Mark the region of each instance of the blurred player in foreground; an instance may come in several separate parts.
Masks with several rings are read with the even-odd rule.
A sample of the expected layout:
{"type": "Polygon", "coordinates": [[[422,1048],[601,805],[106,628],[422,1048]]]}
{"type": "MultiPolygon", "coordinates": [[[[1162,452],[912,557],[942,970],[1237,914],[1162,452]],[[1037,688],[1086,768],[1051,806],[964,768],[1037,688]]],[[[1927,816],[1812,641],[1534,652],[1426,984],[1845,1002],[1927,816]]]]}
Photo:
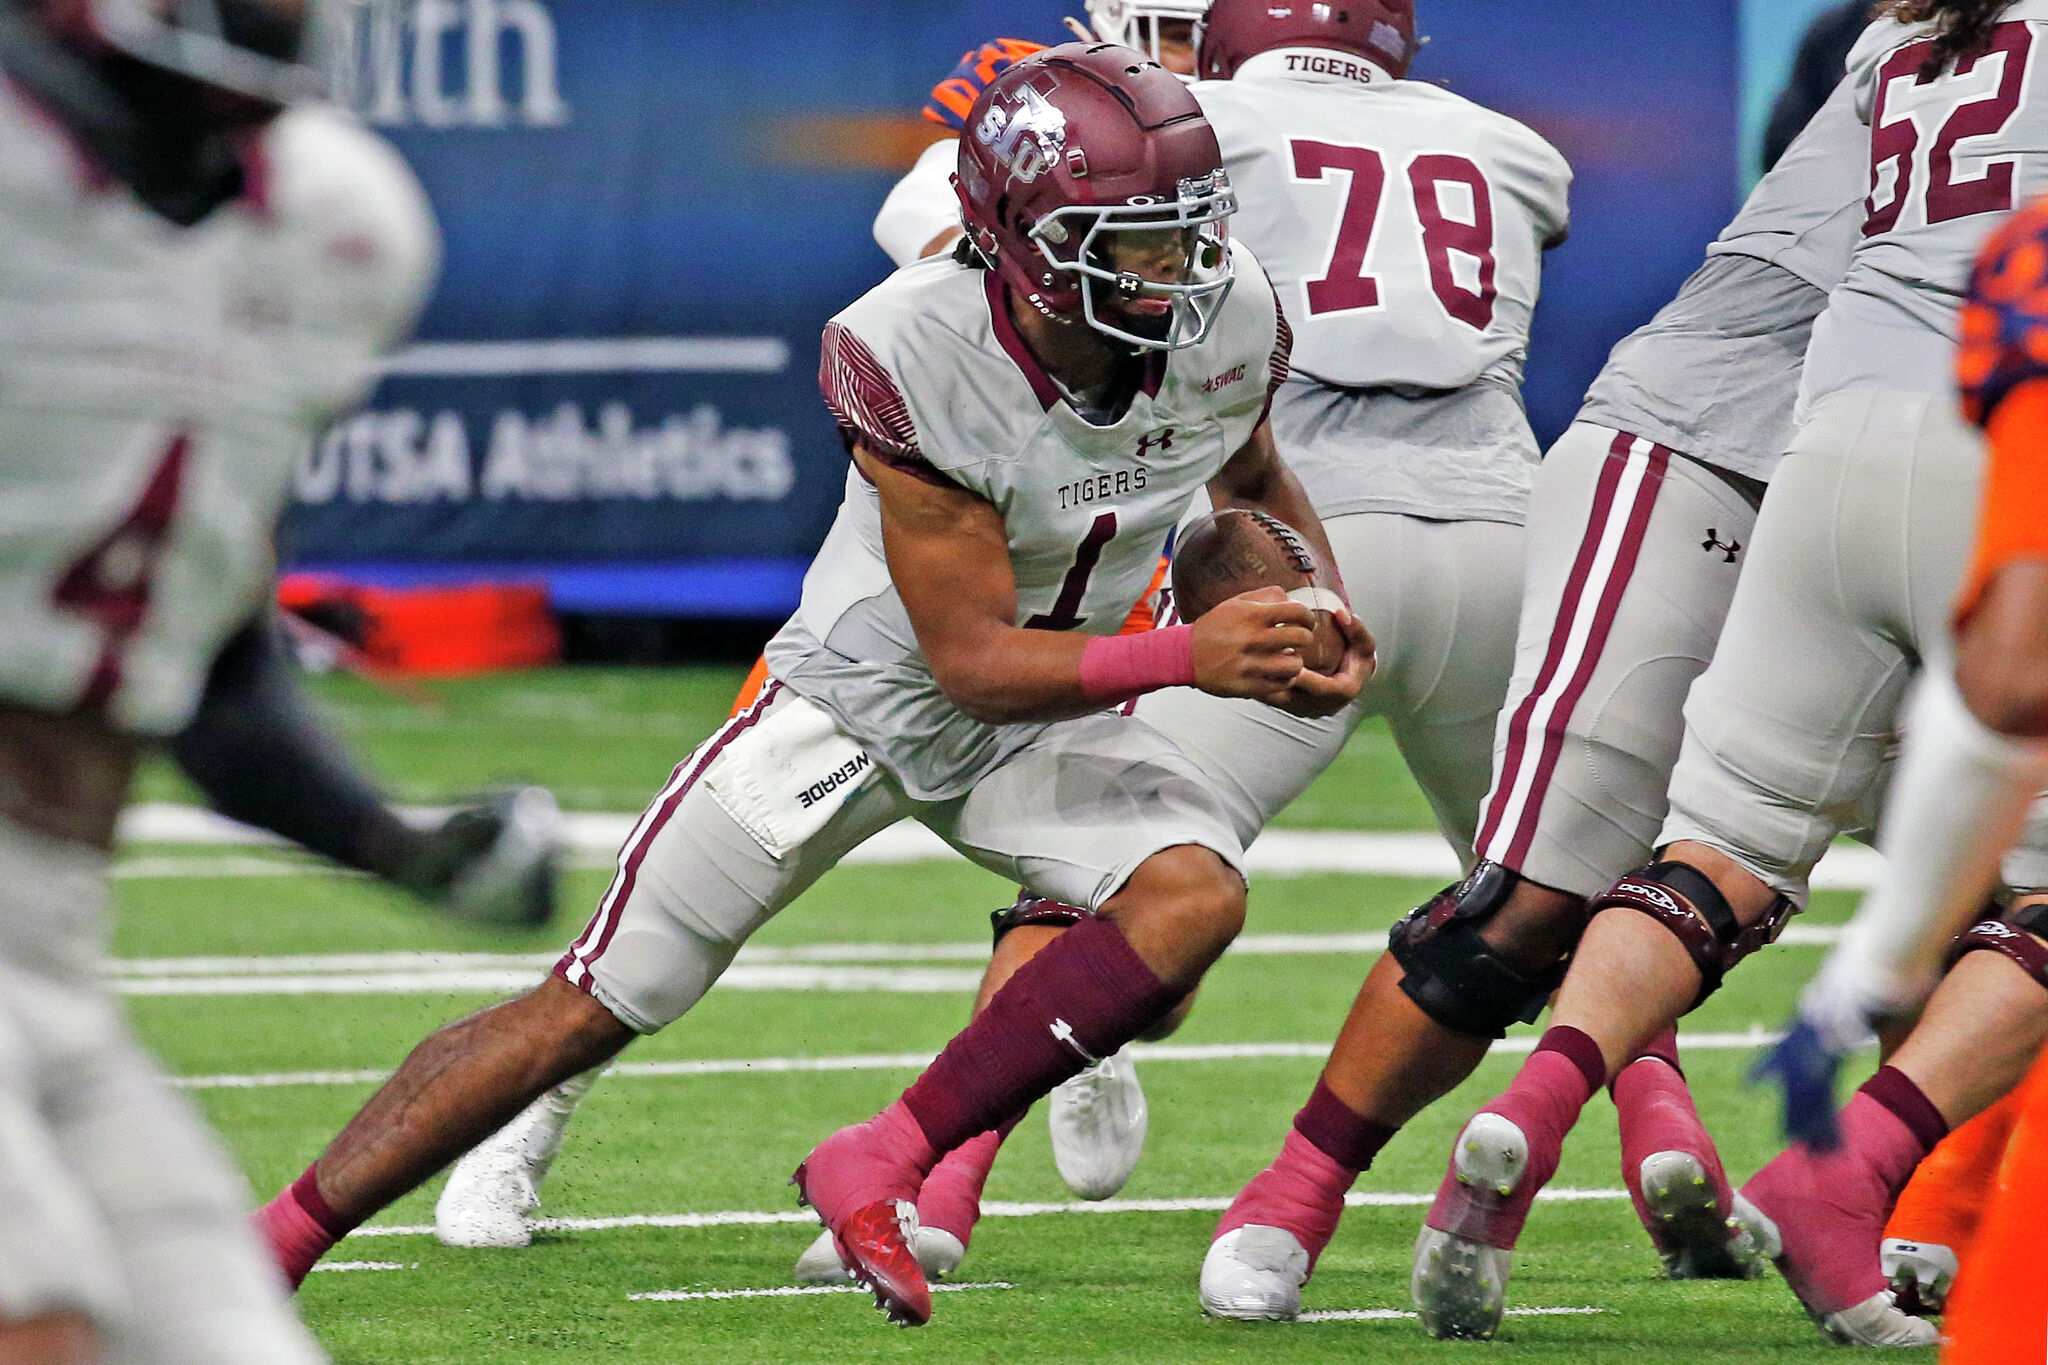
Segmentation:
{"type": "Polygon", "coordinates": [[[0,3],[0,233],[0,338],[0,531],[7,543],[0,669],[0,1161],[0,1361],[315,1362],[322,1356],[294,1319],[242,1215],[244,1185],[189,1106],[157,1077],[101,981],[108,851],[138,752],[186,726],[217,651],[271,590],[271,532],[308,433],[361,390],[373,355],[412,323],[433,265],[433,232],[419,188],[390,148],[336,113],[280,108],[318,83],[302,60],[316,16],[297,0],[221,0],[177,9],[125,0],[76,4],[0,3]]]}
{"type": "MultiPolygon", "coordinates": [[[[1926,649],[1938,650],[1968,549],[1966,531],[1981,472],[1980,442],[1953,410],[1951,329],[1972,259],[2020,195],[2048,183],[2043,119],[2019,98],[2042,54],[2028,20],[2048,19],[2042,0],[1999,6],[1914,2],[1875,21],[1858,45],[1848,76],[1878,171],[1851,268],[1815,325],[1802,376],[1800,428],[1766,498],[1712,663],[1686,696],[1685,733],[1656,857],[1592,899],[1590,922],[1559,993],[1551,1027],[1510,1088],[1462,1129],[1417,1249],[1413,1284],[1426,1328],[1439,1337],[1489,1336],[1500,1319],[1511,1248],[1585,1101],[1643,1046],[1711,994],[1734,964],[1772,940],[1805,899],[1810,871],[1836,833],[1862,819],[1881,786],[1902,695],[1926,649]],[[1948,124],[1988,129],[1973,145],[1993,162],[1980,178],[1961,178],[1911,130],[1948,124]]],[[[1969,1028],[1921,1029],[1861,1091],[1844,1115],[1855,1159],[1824,1168],[1787,1153],[1741,1190],[1771,1224],[1762,1239],[1811,1315],[1833,1336],[1867,1345],[1929,1344],[1934,1328],[1899,1311],[1877,1265],[1876,1247],[1897,1190],[1946,1130],[1996,1096],[1993,1060],[1969,1028]]],[[[2018,890],[2048,886],[2044,846],[2009,870],[2018,890]]]]}
{"type": "Polygon", "coordinates": [[[836,318],[825,335],[820,380],[854,458],[842,511],[806,580],[803,604],[766,651],[772,677],[755,703],[681,764],[629,840],[599,914],[535,992],[447,1027],[424,1043],[262,1219],[280,1261],[295,1279],[351,1228],[490,1133],[544,1091],[680,1017],[707,991],[748,936],[867,836],[911,815],[972,859],[1044,895],[1097,912],[1019,970],[910,1090],[875,1121],[841,1131],[804,1162],[796,1181],[892,1319],[925,1322],[932,1300],[910,1248],[919,1185],[946,1152],[1000,1125],[1173,1008],[1235,936],[1245,911],[1240,842],[1204,774],[1166,735],[1108,708],[1162,687],[1188,684],[1308,714],[1340,712],[1370,672],[1370,639],[1347,611],[1333,613],[1345,641],[1330,675],[1303,669],[1317,615],[1274,589],[1234,598],[1192,626],[1114,636],[1154,572],[1161,545],[1197,494],[1270,512],[1330,558],[1314,510],[1274,450],[1264,414],[1287,363],[1286,324],[1255,260],[1222,231],[1234,205],[1213,133],[1181,83],[1127,48],[1069,45],[1018,62],[980,97],[960,163],[975,252],[903,270],[836,318]]]}
{"type": "MultiPolygon", "coordinates": [[[[2006,1078],[2027,1067],[2048,1039],[2048,946],[2041,941],[2048,921],[2017,916],[1982,921],[1951,941],[1981,910],[2003,856],[2021,834],[2029,802],[2048,780],[2048,346],[2048,203],[2021,212],[1992,240],[1978,266],[1962,319],[1961,377],[1965,416],[1987,430],[1989,454],[1975,556],[1957,604],[1954,656],[1933,659],[1909,714],[1907,745],[1882,831],[1887,870],[1808,989],[1775,1064],[1788,1078],[1788,1127],[1814,1149],[1803,1161],[1847,1163],[1824,1152],[1842,1143],[1831,1084],[1840,1061],[1874,1029],[1912,1018],[1933,989],[1921,1027],[1941,1028],[1943,1014],[1968,1011],[2006,1078]],[[1967,953],[1934,988],[1944,957],[1967,953]]],[[[1946,1289],[1939,1252],[1960,1253],[1966,1272],[1958,1279],[1949,1326],[1952,1359],[1979,1362],[2009,1358],[1990,1348],[2039,1351],[2048,1337],[2048,1264],[2039,1228],[2038,1182],[2048,1129],[2037,1079],[1986,1145],[1997,1191],[1974,1242],[1911,1249],[1925,1274],[1907,1282],[1937,1302],[1946,1289]],[[2007,1147],[2004,1135],[2025,1132],[2030,1144],[2007,1147]]]]}

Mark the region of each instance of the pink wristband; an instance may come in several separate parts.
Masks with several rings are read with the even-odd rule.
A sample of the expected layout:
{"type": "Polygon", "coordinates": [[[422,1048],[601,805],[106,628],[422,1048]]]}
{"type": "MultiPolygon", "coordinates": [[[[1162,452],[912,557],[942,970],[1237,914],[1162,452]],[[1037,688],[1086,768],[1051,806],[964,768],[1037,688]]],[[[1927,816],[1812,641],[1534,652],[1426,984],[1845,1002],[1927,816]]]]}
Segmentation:
{"type": "Polygon", "coordinates": [[[1090,701],[1119,703],[1160,688],[1194,684],[1192,625],[1180,625],[1125,635],[1090,638],[1084,647],[1079,668],[1082,692],[1090,701]]]}

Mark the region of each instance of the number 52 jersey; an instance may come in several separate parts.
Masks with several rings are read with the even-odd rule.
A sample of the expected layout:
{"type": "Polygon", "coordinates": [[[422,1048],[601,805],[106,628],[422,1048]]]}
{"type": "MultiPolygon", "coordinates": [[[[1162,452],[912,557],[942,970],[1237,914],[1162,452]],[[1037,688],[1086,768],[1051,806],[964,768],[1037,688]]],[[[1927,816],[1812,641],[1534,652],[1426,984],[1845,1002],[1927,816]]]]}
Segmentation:
{"type": "MultiPolygon", "coordinates": [[[[1105,423],[1085,419],[1034,360],[1013,326],[1005,290],[995,275],[940,257],[907,266],[838,315],[825,331],[819,381],[845,441],[918,478],[963,489],[991,503],[1004,517],[1020,627],[1115,634],[1149,585],[1168,536],[1198,492],[1251,437],[1287,368],[1287,326],[1264,274],[1248,248],[1232,243],[1236,280],[1207,339],[1189,348],[1145,356],[1143,382],[1121,415],[1105,423]]],[[[807,574],[798,612],[765,650],[773,676],[822,706],[919,800],[948,800],[1036,736],[1044,725],[984,725],[955,708],[933,681],[885,559],[877,491],[855,466],[838,517],[807,574]]]]}
{"type": "Polygon", "coordinates": [[[1859,114],[1869,129],[1870,190],[1858,249],[1813,336],[1802,393],[1803,408],[1832,392],[1865,387],[1939,393],[1951,387],[1957,314],[1977,251],[2016,207],[2048,190],[2048,19],[2048,0],[2018,0],[2004,10],[1981,53],[1928,71],[1932,28],[1881,18],[1867,28],[1850,55],[1848,68],[1859,114]]]}

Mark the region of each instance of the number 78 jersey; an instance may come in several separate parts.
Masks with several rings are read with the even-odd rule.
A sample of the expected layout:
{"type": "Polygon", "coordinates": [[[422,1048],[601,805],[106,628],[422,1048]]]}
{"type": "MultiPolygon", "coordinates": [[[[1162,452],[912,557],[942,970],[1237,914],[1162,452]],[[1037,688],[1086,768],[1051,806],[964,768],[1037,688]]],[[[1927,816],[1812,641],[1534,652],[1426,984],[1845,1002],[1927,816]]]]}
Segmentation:
{"type": "Polygon", "coordinates": [[[1215,128],[1241,207],[1230,227],[1264,262],[1294,331],[1293,370],[1345,387],[1405,385],[1440,390],[1460,389],[1489,372],[1518,382],[1540,284],[1541,254],[1567,234],[1570,166],[1544,139],[1515,120],[1424,82],[1386,79],[1340,54],[1288,48],[1254,57],[1230,80],[1197,83],[1192,90],[1215,128]]]}

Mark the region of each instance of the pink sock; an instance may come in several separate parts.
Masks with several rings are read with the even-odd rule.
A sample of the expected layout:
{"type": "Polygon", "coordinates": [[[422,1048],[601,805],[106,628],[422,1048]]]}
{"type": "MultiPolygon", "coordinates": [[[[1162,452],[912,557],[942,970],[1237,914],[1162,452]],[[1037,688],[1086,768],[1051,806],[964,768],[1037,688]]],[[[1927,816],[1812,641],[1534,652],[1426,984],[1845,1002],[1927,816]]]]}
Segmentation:
{"type": "Polygon", "coordinates": [[[314,1264],[350,1230],[353,1224],[335,1214],[318,1190],[312,1166],[304,1174],[251,1216],[260,1235],[264,1239],[290,1286],[296,1291],[314,1264]]]}
{"type": "Polygon", "coordinates": [[[1018,1120],[1013,1120],[996,1130],[985,1132],[947,1153],[926,1178],[916,1198],[920,1225],[949,1232],[966,1248],[980,1214],[981,1198],[987,1178],[1000,1147],[1018,1120]]]}
{"type": "Polygon", "coordinates": [[[1900,1192],[1920,1161],[1948,1132],[1945,1120],[1912,1080],[1888,1065],[1863,1085],[1840,1114],[1842,1145],[1825,1154],[1799,1143],[1785,1149],[1745,1185],[1742,1192],[1777,1224],[1784,1246],[1778,1265],[1809,1312],[1826,1314],[1852,1307],[1887,1287],[1877,1254],[1885,1225],[1900,1192]]]}
{"type": "Polygon", "coordinates": [[[1480,1110],[1501,1115],[1517,1125],[1528,1141],[1528,1164],[1512,1196],[1476,1200],[1453,1176],[1447,1176],[1427,1219],[1428,1226],[1508,1250],[1514,1246],[1536,1194],[1555,1173],[1565,1139],[1586,1102],[1606,1079],[1603,1054],[1590,1035],[1569,1026],[1554,1026],[1547,1031],[1506,1092],[1480,1110]]]}
{"type": "Polygon", "coordinates": [[[1219,1238],[1241,1226],[1254,1225],[1281,1228],[1291,1233],[1309,1253],[1310,1270],[1333,1236],[1342,1213],[1344,1198],[1359,1173],[1333,1160],[1307,1139],[1298,1128],[1290,1128],[1275,1162],[1253,1178],[1239,1194],[1220,1221],[1214,1237],[1219,1238]]]}
{"type": "Polygon", "coordinates": [[[1724,1214],[1732,1208],[1732,1192],[1714,1144],[1704,1128],[1682,1073],[1677,1068],[1675,1028],[1668,1030],[1618,1072],[1610,1087],[1619,1120],[1624,1180],[1640,1217],[1655,1239],[1661,1234],[1658,1224],[1646,1211],[1640,1188],[1640,1168],[1646,1158],[1662,1151],[1686,1151],[1700,1158],[1713,1185],[1718,1207],[1724,1214]]]}
{"type": "Polygon", "coordinates": [[[934,1149],[942,1154],[1024,1111],[1036,1100],[1098,1059],[1110,1055],[1173,1007],[1186,991],[1162,984],[1112,923],[1090,916],[1062,934],[1023,965],[903,1095],[902,1102],[934,1149]]]}

